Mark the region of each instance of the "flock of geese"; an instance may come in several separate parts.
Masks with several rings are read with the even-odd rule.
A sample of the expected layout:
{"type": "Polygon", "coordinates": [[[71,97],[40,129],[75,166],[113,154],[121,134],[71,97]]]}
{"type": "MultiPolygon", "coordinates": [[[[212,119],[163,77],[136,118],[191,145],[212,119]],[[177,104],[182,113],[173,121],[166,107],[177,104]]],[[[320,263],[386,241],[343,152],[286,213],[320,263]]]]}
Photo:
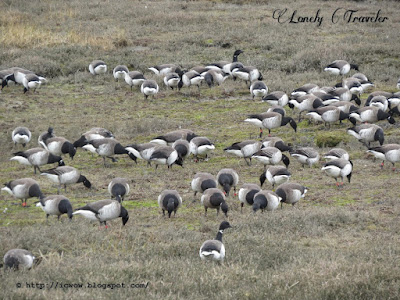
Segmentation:
{"type": "MultiPolygon", "coordinates": [[[[384,144],[384,131],[376,122],[386,120],[391,124],[395,123],[393,116],[399,114],[400,92],[394,93],[379,91],[371,92],[362,107],[360,96],[374,85],[364,74],[358,73],[346,78],[352,68],[358,71],[358,67],[343,60],[337,60],[325,67],[325,71],[341,77],[341,82],[331,87],[320,87],[315,84],[305,84],[288,94],[282,91],[269,92],[261,73],[256,67],[244,65],[237,60],[243,50],[235,50],[232,61],[222,61],[185,70],[174,64],[167,64],[150,67],[150,71],[160,77],[168,89],[197,86],[199,90],[203,80],[210,87],[221,84],[228,78],[245,80],[253,99],[257,97],[271,105],[267,112],[249,114],[244,121],[260,129],[260,139],[266,129],[270,135],[272,130],[289,124],[295,133],[303,111],[310,120],[324,123],[326,127],[338,122],[348,121],[353,125],[346,131],[366,146],[367,151],[379,159],[390,162],[395,168],[395,163],[400,160],[400,144],[384,144]],[[299,112],[298,121],[286,115],[285,105],[299,112]],[[380,146],[371,147],[376,141],[380,146]]],[[[180,129],[158,136],[146,143],[122,145],[109,130],[102,128],[93,128],[84,133],[74,142],[55,134],[50,128],[39,135],[37,147],[22,151],[14,152],[10,160],[31,167],[52,182],[58,185],[58,195],[44,195],[37,180],[30,178],[21,178],[9,181],[2,189],[23,202],[21,206],[27,207],[27,199],[36,197],[47,218],[51,215],[59,217],[65,213],[70,220],[77,214],[106,226],[109,220],[121,218],[123,226],[129,221],[129,213],[122,205],[125,196],[129,194],[130,189],[127,178],[115,178],[107,185],[111,199],[96,201],[74,210],[69,199],[60,193],[63,187],[66,194],[68,185],[82,183],[87,189],[92,187],[90,180],[77,169],[71,166],[66,166],[63,156],[67,155],[73,160],[79,147],[102,157],[104,167],[110,167],[108,161],[117,162],[116,155],[126,155],[137,164],[139,160],[145,160],[148,165],[167,165],[169,169],[175,164],[181,166],[190,154],[196,161],[209,159],[208,154],[216,149],[210,137],[198,135],[190,129],[180,129]],[[56,167],[41,171],[42,166],[57,163],[56,167]]],[[[218,215],[221,209],[226,217],[230,208],[226,200],[232,188],[239,199],[242,211],[245,205],[251,206],[253,211],[273,211],[284,203],[295,205],[308,191],[307,187],[295,182],[289,182],[292,173],[287,169],[290,163],[289,156],[310,167],[319,162],[321,154],[312,147],[298,147],[285,143],[281,138],[268,135],[261,140],[246,140],[234,143],[225,148],[224,152],[244,159],[249,166],[254,158],[265,166],[259,179],[260,184],[244,183],[237,193],[236,188],[239,182],[239,174],[232,168],[222,168],[216,176],[203,172],[196,173],[190,185],[195,195],[201,193],[201,202],[207,215],[207,209],[215,209],[218,215]],[[272,190],[261,189],[266,180],[272,185],[272,190]]],[[[343,186],[345,177],[350,183],[353,167],[349,155],[343,148],[333,148],[323,156],[327,161],[321,169],[329,176],[334,178],[338,187],[343,186]]],[[[24,92],[37,89],[48,80],[32,71],[14,67],[0,71],[2,89],[12,83],[24,85],[24,92]]],[[[148,79],[139,71],[129,71],[125,65],[119,65],[112,70],[116,81],[123,79],[132,88],[138,86],[145,99],[158,93],[159,89],[157,81],[148,79]]],[[[232,226],[224,220],[220,225],[216,238],[203,243],[199,252],[201,259],[224,260],[225,248],[222,242],[223,231],[232,226]]],[[[158,204],[164,215],[175,215],[182,203],[182,198],[177,190],[164,190],[158,197],[158,204]]],[[[34,258],[31,252],[21,249],[11,249],[4,257],[5,266],[31,268],[34,258]]],[[[12,131],[12,140],[16,147],[20,144],[24,147],[30,142],[32,134],[28,128],[20,126],[12,131]]],[[[102,60],[95,60],[89,66],[90,73],[94,75],[107,73],[107,66],[102,60]]],[[[400,81],[397,86],[400,90],[400,81]]]]}

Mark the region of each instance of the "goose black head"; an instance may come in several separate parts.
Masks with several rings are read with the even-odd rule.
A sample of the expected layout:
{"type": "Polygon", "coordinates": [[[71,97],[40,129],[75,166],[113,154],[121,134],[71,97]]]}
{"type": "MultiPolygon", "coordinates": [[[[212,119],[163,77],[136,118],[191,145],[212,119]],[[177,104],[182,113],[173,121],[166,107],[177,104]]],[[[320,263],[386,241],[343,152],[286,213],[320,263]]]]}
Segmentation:
{"type": "Polygon", "coordinates": [[[352,100],[353,102],[354,100],[356,104],[360,106],[361,105],[361,101],[359,97],[357,96],[359,95],[353,94],[352,95],[351,101],[352,100]]]}
{"type": "Polygon", "coordinates": [[[127,210],[123,207],[121,205],[121,209],[120,216],[118,216],[122,218],[122,224],[123,226],[127,223],[129,219],[129,215],[127,210]]]}
{"type": "Polygon", "coordinates": [[[229,228],[233,228],[232,227],[229,222],[225,221],[221,222],[221,223],[219,227],[219,230],[224,230],[229,228]]]}
{"type": "Polygon", "coordinates": [[[380,128],[378,129],[377,129],[375,133],[374,138],[375,141],[379,141],[380,145],[383,145],[384,141],[384,133],[382,129],[380,128]]]}
{"type": "Polygon", "coordinates": [[[259,180],[260,178],[260,187],[261,185],[261,188],[264,183],[266,179],[266,172],[263,172],[260,177],[259,180]]]}
{"type": "Polygon", "coordinates": [[[75,148],[82,147],[87,144],[88,144],[88,141],[85,136],[82,135],[79,139],[74,142],[73,145],[75,148]]]}
{"type": "Polygon", "coordinates": [[[167,205],[167,209],[169,218],[170,218],[172,213],[175,209],[175,202],[174,197],[173,199],[172,197],[168,199],[167,205]]]}
{"type": "Polygon", "coordinates": [[[225,215],[227,218],[227,214],[229,209],[227,204],[224,200],[220,205],[222,211],[225,215]]]}
{"type": "Polygon", "coordinates": [[[354,64],[350,64],[350,68],[355,70],[358,71],[359,71],[358,65],[354,64]]]}
{"type": "Polygon", "coordinates": [[[288,157],[284,154],[282,154],[282,161],[286,167],[287,169],[290,163],[290,161],[288,157]]]}

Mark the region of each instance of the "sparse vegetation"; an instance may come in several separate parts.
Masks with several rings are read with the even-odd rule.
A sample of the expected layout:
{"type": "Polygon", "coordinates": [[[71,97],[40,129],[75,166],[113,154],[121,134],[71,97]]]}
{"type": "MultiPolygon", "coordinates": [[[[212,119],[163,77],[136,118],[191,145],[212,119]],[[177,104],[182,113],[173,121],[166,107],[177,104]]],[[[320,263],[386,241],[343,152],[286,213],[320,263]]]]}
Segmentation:
{"type": "MultiPolygon", "coordinates": [[[[36,147],[38,135],[52,126],[56,134],[73,141],[91,127],[107,127],[123,145],[146,142],[157,135],[180,128],[188,128],[211,139],[217,147],[209,160],[196,163],[189,158],[182,168],[174,165],[171,171],[161,166],[156,170],[139,161],[137,165],[127,157],[122,157],[110,168],[103,168],[102,159],[79,149],[73,161],[66,157],[66,164],[78,168],[94,185],[90,191],[80,184],[69,187],[66,194],[75,208],[89,202],[108,198],[107,186],[113,177],[127,177],[132,190],[124,203],[130,214],[130,221],[122,229],[120,220],[115,220],[107,231],[78,216],[69,223],[64,215],[61,223],[52,217],[46,225],[44,212],[30,199],[28,208],[19,207],[20,201],[0,192],[0,257],[12,248],[27,248],[43,261],[30,271],[0,272],[0,299],[27,298],[31,299],[60,298],[210,299],[219,295],[223,299],[399,299],[399,222],[400,211],[398,187],[399,174],[386,165],[382,170],[365,152],[365,147],[345,132],[351,123],[333,124],[329,130],[321,124],[311,124],[306,120],[299,124],[297,134],[285,126],[272,132],[291,145],[318,147],[321,154],[336,145],[349,151],[354,164],[352,182],[337,190],[333,179],[325,176],[318,166],[302,168],[293,158],[289,167],[293,181],[306,185],[309,191],[295,209],[288,205],[272,213],[252,213],[248,206],[241,215],[238,199],[232,195],[227,200],[230,210],[228,219],[233,227],[225,232],[226,259],[223,265],[202,262],[197,253],[204,239],[212,238],[223,217],[210,212],[206,218],[198,194],[195,198],[189,186],[193,175],[200,171],[215,174],[222,168],[233,168],[239,173],[240,183],[257,183],[264,166],[255,162],[249,167],[242,160],[225,154],[222,149],[235,142],[258,138],[258,129],[243,122],[248,114],[266,111],[269,105],[252,100],[245,83],[228,80],[219,87],[184,88],[180,92],[163,89],[163,83],[146,68],[161,63],[176,63],[185,68],[221,60],[230,60],[235,49],[245,50],[239,59],[243,64],[258,66],[270,91],[282,90],[288,92],[301,85],[311,82],[323,86],[333,85],[341,79],[321,71],[325,65],[336,59],[344,59],[358,64],[360,68],[375,84],[375,90],[395,91],[400,67],[398,29],[400,3],[389,1],[390,9],[379,1],[299,1],[286,5],[278,1],[123,1],[39,1],[5,0],[0,3],[0,69],[13,66],[24,67],[48,78],[49,82],[36,93],[30,92],[24,95],[20,86],[6,87],[0,94],[0,183],[23,177],[35,177],[46,195],[56,193],[58,188],[29,168],[8,160],[16,150],[11,141],[11,132],[17,126],[27,126],[34,134],[27,148],[36,147]],[[110,72],[103,76],[91,76],[86,68],[93,59],[103,59],[111,69],[118,64],[126,64],[130,70],[144,71],[146,76],[157,80],[162,88],[154,100],[145,101],[138,90],[131,91],[125,83],[115,83],[110,72]],[[372,15],[380,9],[390,19],[384,23],[331,23],[329,17],[338,6],[356,10],[363,14],[372,15]],[[280,24],[272,18],[273,11],[278,8],[313,16],[319,7],[325,20],[319,28],[314,24],[280,24]],[[157,203],[157,197],[163,189],[177,189],[184,200],[175,218],[163,218],[157,203]],[[148,284],[147,288],[117,288],[103,284],[148,284]],[[47,284],[43,289],[30,287],[30,283],[47,284]],[[49,288],[55,282],[66,284],[63,288],[49,288]],[[95,288],[88,288],[88,283],[102,284],[95,288]],[[73,287],[82,283],[86,288],[73,287]]],[[[386,143],[400,143],[399,126],[382,122],[386,143]]],[[[297,119],[297,110],[286,109],[287,114],[297,119]]]]}

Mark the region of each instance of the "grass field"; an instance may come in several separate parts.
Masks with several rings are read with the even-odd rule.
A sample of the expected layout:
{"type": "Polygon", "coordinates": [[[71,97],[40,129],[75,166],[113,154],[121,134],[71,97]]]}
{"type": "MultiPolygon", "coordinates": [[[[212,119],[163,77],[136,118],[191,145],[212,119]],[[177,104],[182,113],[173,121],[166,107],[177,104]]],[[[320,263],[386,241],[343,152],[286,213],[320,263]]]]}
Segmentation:
{"type": "MultiPolygon", "coordinates": [[[[26,248],[42,261],[34,269],[15,272],[0,272],[0,299],[94,299],[206,299],[219,297],[227,299],[400,299],[399,234],[400,230],[399,173],[386,164],[383,169],[365,153],[366,148],[345,132],[351,123],[333,125],[329,131],[321,124],[299,123],[297,134],[288,126],[271,132],[292,145],[317,147],[315,142],[333,134],[343,140],[338,146],[348,151],[354,164],[352,182],[337,190],[334,180],[321,173],[321,164],[307,169],[291,158],[291,181],[305,185],[309,191],[296,208],[288,205],[271,213],[252,213],[250,206],[241,213],[238,199],[232,195],[227,199],[230,210],[227,219],[234,227],[225,231],[226,260],[222,265],[202,262],[197,253],[204,240],[214,238],[223,216],[210,210],[205,218],[199,195],[194,197],[189,185],[196,172],[216,173],[223,168],[233,168],[239,173],[240,183],[257,183],[264,167],[257,163],[247,166],[244,161],[224,153],[223,149],[234,142],[258,138],[258,129],[243,122],[248,114],[266,111],[270,105],[252,100],[245,83],[228,80],[218,87],[184,88],[180,91],[166,90],[160,80],[146,68],[160,63],[175,63],[187,68],[221,60],[230,60],[235,49],[243,49],[239,61],[259,68],[270,91],[282,90],[288,92],[306,83],[315,83],[321,86],[333,85],[342,79],[323,72],[324,66],[336,59],[345,59],[356,64],[375,84],[374,90],[395,92],[400,68],[398,29],[400,3],[392,1],[340,1],[318,1],[302,0],[291,3],[280,1],[112,1],[42,1],[2,0],[0,7],[0,69],[15,66],[26,68],[46,77],[49,81],[38,92],[23,94],[21,85],[6,87],[0,94],[0,183],[29,176],[38,181],[45,195],[55,194],[58,188],[42,176],[33,174],[33,169],[8,160],[16,149],[11,140],[11,132],[17,126],[27,126],[34,134],[27,148],[36,147],[38,135],[51,126],[57,135],[74,141],[93,126],[110,129],[123,145],[146,142],[158,135],[180,128],[187,128],[211,139],[217,146],[209,160],[196,163],[189,157],[183,166],[148,168],[143,160],[136,164],[125,155],[109,168],[104,168],[102,159],[79,149],[74,159],[65,158],[66,164],[78,168],[94,185],[90,191],[80,184],[69,187],[65,194],[76,208],[90,202],[108,198],[107,186],[113,177],[127,177],[132,191],[123,204],[130,213],[130,221],[122,228],[120,219],[111,222],[107,231],[77,215],[70,224],[63,215],[61,223],[52,217],[47,225],[44,212],[30,199],[28,208],[22,208],[19,201],[4,192],[0,193],[0,257],[11,248],[26,248]],[[139,70],[159,82],[161,89],[156,98],[145,101],[138,90],[131,91],[125,83],[114,83],[112,67],[124,63],[131,70],[139,70]],[[177,189],[183,198],[183,204],[174,219],[163,218],[156,197],[165,189],[177,189]],[[375,16],[378,12],[389,19],[382,23],[332,22],[330,17],[337,8],[356,10],[357,16],[375,16]],[[319,8],[323,20],[320,26],[314,23],[279,23],[273,16],[275,10],[286,8],[288,17],[296,10],[297,16],[314,16],[319,8]],[[109,74],[96,76],[89,74],[87,67],[93,59],[101,59],[108,63],[109,74]]],[[[385,143],[399,143],[400,135],[398,123],[379,122],[385,132],[385,143]]],[[[286,107],[287,114],[297,118],[297,112],[286,107]]],[[[321,155],[330,149],[324,147],[317,149],[321,155]]],[[[266,181],[264,189],[273,189],[266,181]]]]}

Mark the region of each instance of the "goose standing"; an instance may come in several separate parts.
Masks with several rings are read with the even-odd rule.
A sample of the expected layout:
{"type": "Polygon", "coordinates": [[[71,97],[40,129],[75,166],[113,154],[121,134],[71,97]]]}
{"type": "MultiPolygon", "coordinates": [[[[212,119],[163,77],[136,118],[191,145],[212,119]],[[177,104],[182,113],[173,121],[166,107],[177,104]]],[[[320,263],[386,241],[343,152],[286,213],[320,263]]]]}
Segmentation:
{"type": "Polygon", "coordinates": [[[144,80],[141,86],[141,92],[144,96],[145,101],[150,95],[152,95],[154,99],[154,97],[158,92],[159,91],[159,87],[156,81],[152,80],[144,80]]]}
{"type": "Polygon", "coordinates": [[[5,255],[3,259],[4,263],[4,264],[7,268],[11,268],[17,270],[21,267],[22,268],[30,269],[33,265],[35,258],[31,252],[27,250],[23,249],[10,249],[5,255]]]}
{"type": "Polygon", "coordinates": [[[169,73],[165,75],[163,80],[166,87],[168,88],[168,87],[172,89],[173,90],[174,88],[178,88],[178,85],[181,79],[181,77],[178,73],[172,72],[174,73],[169,73]]]}
{"type": "Polygon", "coordinates": [[[58,156],[60,156],[64,154],[69,154],[69,155],[72,160],[76,153],[76,149],[70,141],[63,137],[49,137],[51,138],[44,139],[41,143],[42,146],[46,149],[52,154],[58,156]]]}
{"type": "Polygon", "coordinates": [[[42,209],[46,214],[46,218],[47,222],[50,215],[56,215],[59,221],[61,215],[66,213],[70,221],[72,220],[73,214],[72,216],[73,211],[71,203],[68,198],[62,195],[50,195],[46,197],[41,199],[40,200],[36,205],[37,206],[42,208],[42,209]]]}
{"type": "Polygon", "coordinates": [[[232,187],[234,188],[234,196],[236,196],[236,185],[237,185],[239,181],[239,177],[236,171],[230,168],[224,168],[219,171],[217,175],[217,179],[218,183],[222,186],[226,196],[229,196],[229,193],[232,187]]]}
{"type": "Polygon", "coordinates": [[[199,253],[201,259],[204,260],[208,260],[223,261],[225,257],[225,247],[222,241],[223,234],[225,229],[231,228],[231,226],[228,221],[224,221],[219,225],[219,230],[215,239],[213,240],[208,240],[203,243],[200,248],[199,253]]]}
{"type": "Polygon", "coordinates": [[[304,111],[310,111],[319,107],[323,106],[323,104],[322,100],[314,95],[310,94],[306,94],[297,98],[289,100],[289,105],[291,108],[295,108],[299,110],[299,117],[298,121],[300,122],[301,118],[301,113],[304,111]]]}
{"type": "Polygon", "coordinates": [[[146,79],[143,74],[142,72],[136,71],[131,71],[127,73],[126,73],[124,78],[126,83],[130,86],[132,92],[133,87],[136,86],[141,86],[142,84],[146,79]]]}
{"type": "Polygon", "coordinates": [[[354,102],[358,105],[361,105],[361,101],[359,97],[356,95],[351,93],[351,92],[348,88],[344,87],[338,87],[329,92],[332,96],[337,97],[338,97],[339,101],[347,101],[345,102],[356,101],[354,102]]]}
{"type": "Polygon", "coordinates": [[[203,193],[206,190],[210,188],[216,188],[217,186],[217,182],[215,178],[212,174],[204,172],[199,172],[194,175],[194,176],[191,182],[191,187],[194,192],[194,196],[196,196],[197,192],[203,193]]]}
{"type": "MultiPolygon", "coordinates": [[[[224,70],[230,69],[231,62],[227,61],[221,61],[213,63],[212,63],[206,66],[206,68],[211,69],[224,71],[222,70],[226,69],[224,70]]],[[[243,51],[239,49],[237,50],[235,50],[233,55],[232,62],[233,63],[239,62],[238,61],[238,57],[243,51]]],[[[224,73],[228,73],[230,72],[226,72],[224,73]]]]}
{"type": "Polygon", "coordinates": [[[158,136],[151,140],[150,142],[165,145],[169,145],[173,144],[176,140],[182,139],[186,139],[189,143],[194,137],[198,136],[191,130],[185,129],[180,129],[170,132],[169,132],[163,135],[158,136]]]}
{"type": "Polygon", "coordinates": [[[26,127],[16,127],[12,132],[12,139],[14,143],[15,147],[18,144],[22,144],[23,147],[25,147],[27,143],[31,140],[31,135],[32,137],[30,130],[26,127]]]}
{"type": "Polygon", "coordinates": [[[90,220],[96,221],[100,221],[100,227],[103,223],[107,229],[108,227],[106,222],[118,218],[122,218],[122,223],[123,227],[129,220],[129,215],[127,210],[116,200],[101,200],[91,203],[90,203],[83,207],[76,209],[73,215],[81,215],[90,220]]]}
{"type": "Polygon", "coordinates": [[[173,73],[174,72],[178,73],[181,71],[179,67],[177,65],[173,64],[163,64],[159,65],[153,66],[147,69],[151,70],[154,74],[155,74],[159,76],[163,76],[169,73],[173,73]]]}
{"type": "Polygon", "coordinates": [[[289,123],[295,132],[297,131],[297,125],[293,118],[289,117],[282,116],[282,114],[277,112],[265,112],[265,113],[249,115],[247,119],[243,120],[260,128],[260,139],[262,136],[263,132],[263,128],[268,129],[269,134],[270,134],[272,129],[278,128],[282,126],[284,126],[289,123]]]}
{"type": "Polygon", "coordinates": [[[27,199],[29,198],[36,197],[40,199],[44,197],[40,189],[38,182],[33,179],[29,178],[23,178],[19,179],[13,180],[5,184],[5,186],[0,190],[8,192],[11,195],[18,199],[21,199],[23,208],[27,206],[27,199]]]}
{"type": "Polygon", "coordinates": [[[185,139],[180,139],[178,140],[177,140],[172,144],[172,148],[176,150],[180,158],[185,159],[190,153],[190,146],[189,142],[185,139]]]}
{"type": "Polygon", "coordinates": [[[381,167],[382,169],[384,165],[384,161],[388,161],[392,163],[393,169],[391,170],[395,171],[395,163],[399,161],[400,159],[400,145],[398,144],[386,144],[378,147],[370,148],[367,152],[372,154],[377,158],[382,160],[381,167]]]}
{"type": "Polygon", "coordinates": [[[387,112],[385,112],[379,108],[375,106],[367,106],[365,107],[359,108],[358,110],[351,113],[350,114],[350,121],[355,125],[357,120],[358,121],[363,123],[365,122],[370,123],[374,123],[383,120],[387,120],[390,124],[394,124],[395,123],[395,119],[387,112]]]}
{"type": "Polygon", "coordinates": [[[115,80],[115,81],[119,81],[119,79],[125,79],[126,75],[129,73],[129,69],[124,65],[117,65],[113,70],[113,76],[115,80]]]}
{"type": "MultiPolygon", "coordinates": [[[[129,154],[128,150],[125,149],[118,141],[113,138],[103,138],[101,139],[97,139],[90,141],[85,145],[82,148],[89,151],[93,153],[97,153],[98,155],[102,156],[104,165],[105,167],[109,166],[106,163],[106,157],[112,160],[112,162],[116,162],[117,160],[113,157],[112,156],[114,155],[129,154]]],[[[131,156],[130,157],[134,160],[131,156]]]]}
{"type": "Polygon", "coordinates": [[[182,199],[178,192],[175,190],[164,190],[158,197],[158,203],[163,212],[163,216],[165,216],[165,211],[169,212],[168,213],[168,217],[170,218],[173,211],[175,216],[178,209],[182,204],[182,199]]]}
{"type": "Polygon", "coordinates": [[[150,166],[151,165],[150,158],[155,149],[160,144],[151,142],[149,143],[137,144],[133,144],[129,145],[125,148],[128,152],[129,153],[129,157],[136,162],[137,158],[142,159],[147,161],[148,166],[150,166]]]}
{"type": "Polygon", "coordinates": [[[245,81],[247,86],[248,84],[249,86],[248,82],[259,81],[263,80],[263,77],[261,73],[256,67],[250,66],[244,66],[242,67],[234,68],[232,71],[232,75],[235,77],[245,81]]]}
{"type": "Polygon", "coordinates": [[[347,61],[343,60],[335,60],[324,68],[324,71],[335,75],[344,75],[346,74],[352,69],[359,71],[358,66],[358,65],[348,63],[347,61]]]}
{"type": "Polygon", "coordinates": [[[91,128],[90,130],[82,134],[80,138],[73,143],[74,148],[82,147],[92,140],[106,138],[114,138],[114,136],[110,130],[103,128],[91,128]]]}
{"type": "Polygon", "coordinates": [[[320,169],[323,171],[329,176],[335,178],[337,187],[343,186],[344,184],[343,180],[346,176],[348,179],[349,184],[351,179],[352,174],[353,164],[352,162],[346,159],[336,159],[328,162],[324,164],[324,166],[320,169]],[[341,183],[337,182],[337,178],[341,177],[341,183]]]}
{"type": "Polygon", "coordinates": [[[347,133],[355,137],[356,138],[367,147],[369,148],[370,147],[370,143],[373,142],[378,141],[382,147],[384,140],[384,134],[383,130],[380,126],[373,124],[361,124],[347,129],[347,133]]]}
{"type": "Polygon", "coordinates": [[[300,148],[290,151],[290,155],[298,160],[302,165],[304,167],[305,164],[309,165],[311,169],[313,164],[314,164],[318,162],[320,157],[318,151],[310,147],[302,147],[304,148],[300,148]]]}
{"type": "Polygon", "coordinates": [[[260,81],[255,81],[251,84],[250,89],[250,93],[252,96],[253,101],[255,97],[264,97],[268,92],[268,88],[264,82],[260,81]]]}
{"type": "Polygon", "coordinates": [[[65,192],[67,185],[78,183],[82,183],[87,188],[91,188],[91,182],[84,176],[75,168],[70,166],[62,166],[44,171],[40,174],[46,177],[50,180],[55,183],[59,185],[58,188],[58,195],[60,192],[61,186],[64,185],[65,192]]]}
{"type": "Polygon", "coordinates": [[[125,196],[129,194],[130,188],[128,181],[126,178],[117,177],[113,179],[112,180],[108,186],[108,191],[112,198],[115,197],[118,202],[122,202],[123,201],[125,196]]]}
{"type": "Polygon", "coordinates": [[[241,214],[244,204],[253,206],[254,200],[254,195],[260,191],[262,189],[256,184],[243,184],[238,193],[238,197],[241,204],[241,214]]]}
{"type": "Polygon", "coordinates": [[[316,91],[319,90],[319,86],[315,84],[309,83],[307,83],[302,86],[298,88],[297,88],[291,92],[291,96],[295,98],[309,94],[311,94],[316,91]]]}
{"type": "Polygon", "coordinates": [[[257,193],[254,196],[253,208],[253,212],[256,213],[257,210],[262,210],[260,211],[264,212],[264,210],[270,211],[274,211],[278,207],[281,200],[281,197],[276,194],[275,192],[268,190],[262,190],[257,193]]]}
{"type": "Polygon", "coordinates": [[[330,128],[330,124],[339,121],[341,121],[345,120],[349,118],[349,114],[342,111],[338,108],[334,106],[326,106],[320,107],[314,110],[307,113],[306,115],[311,116],[314,120],[322,122],[324,122],[326,128],[326,123],[327,125],[328,123],[330,128]]]}
{"type": "Polygon", "coordinates": [[[26,74],[26,75],[23,79],[22,83],[24,87],[24,95],[28,90],[33,89],[35,93],[36,89],[40,87],[42,82],[43,81],[45,80],[43,77],[41,81],[38,75],[34,74],[26,74]]]}
{"type": "Polygon", "coordinates": [[[209,69],[204,75],[204,79],[207,84],[209,87],[210,88],[215,84],[219,86],[222,83],[229,77],[229,74],[224,72],[224,71],[217,69],[219,70],[213,69],[209,69]]]}
{"type": "Polygon", "coordinates": [[[287,94],[285,92],[281,91],[274,91],[262,98],[262,101],[269,103],[271,105],[275,105],[283,107],[288,104],[289,100],[289,98],[287,94]]]}
{"type": "Polygon", "coordinates": [[[286,168],[289,166],[290,162],[289,158],[286,155],[282,154],[281,150],[275,147],[264,147],[256,153],[251,157],[261,162],[264,166],[264,171],[266,171],[266,165],[275,165],[279,163],[281,161],[285,164],[286,168]]]}
{"type": "Polygon", "coordinates": [[[283,203],[290,204],[293,206],[302,198],[304,198],[308,190],[306,187],[297,183],[284,183],[280,185],[279,185],[276,190],[275,192],[278,196],[282,198],[281,201],[281,209],[283,204],[283,203]]]}
{"type": "Polygon", "coordinates": [[[262,148],[262,144],[260,141],[250,140],[245,140],[245,141],[233,143],[231,146],[225,148],[224,150],[225,152],[233,154],[244,159],[247,165],[251,166],[251,162],[252,156],[262,148]],[[249,161],[246,161],[248,157],[249,161]]]}
{"type": "Polygon", "coordinates": [[[205,216],[207,216],[207,212],[208,208],[216,209],[217,211],[217,217],[219,214],[220,208],[226,217],[229,209],[227,204],[225,200],[225,196],[223,192],[217,188],[209,188],[204,191],[202,196],[201,197],[201,203],[204,207],[205,211],[205,216]]]}
{"type": "Polygon", "coordinates": [[[191,87],[189,86],[195,85],[197,86],[199,91],[200,91],[200,85],[204,78],[202,75],[197,72],[193,70],[187,72],[182,75],[181,80],[178,84],[178,88],[180,89],[184,86],[191,87]]]}
{"type": "Polygon", "coordinates": [[[275,186],[286,182],[290,179],[291,175],[291,174],[287,169],[286,167],[282,166],[270,166],[265,173],[264,171],[260,177],[260,186],[262,187],[266,179],[272,184],[273,190],[275,186]]]}
{"type": "Polygon", "coordinates": [[[290,144],[286,145],[286,144],[281,138],[277,137],[268,137],[268,136],[264,138],[262,142],[263,147],[273,147],[277,148],[282,152],[286,151],[290,151],[292,149],[290,144]]]}
{"type": "Polygon", "coordinates": [[[93,60],[89,65],[89,70],[92,75],[96,75],[103,74],[107,72],[107,66],[105,62],[101,60],[93,60]]]}
{"type": "Polygon", "coordinates": [[[189,146],[190,150],[190,152],[194,155],[196,162],[199,160],[198,157],[200,155],[205,155],[205,158],[207,161],[208,157],[208,153],[215,149],[215,145],[211,142],[209,138],[205,137],[204,136],[200,137],[197,136],[190,140],[189,146]]]}
{"type": "Polygon", "coordinates": [[[155,163],[157,168],[159,164],[163,164],[168,166],[168,169],[172,168],[172,164],[176,164],[182,167],[183,167],[183,160],[175,149],[170,146],[168,146],[158,145],[158,146],[154,148],[154,150],[151,155],[149,161],[155,163]]]}
{"type": "Polygon", "coordinates": [[[9,160],[14,161],[18,161],[20,164],[32,166],[34,167],[34,172],[36,175],[36,170],[40,170],[40,166],[47,164],[58,163],[59,166],[64,166],[65,164],[60,156],[53,155],[45,149],[41,148],[31,148],[31,149],[24,151],[15,152],[14,155],[16,155],[9,160]]]}
{"type": "Polygon", "coordinates": [[[330,151],[325,154],[324,153],[324,158],[328,160],[339,159],[344,159],[349,160],[349,155],[347,151],[343,149],[339,148],[332,148],[330,151]]]}

